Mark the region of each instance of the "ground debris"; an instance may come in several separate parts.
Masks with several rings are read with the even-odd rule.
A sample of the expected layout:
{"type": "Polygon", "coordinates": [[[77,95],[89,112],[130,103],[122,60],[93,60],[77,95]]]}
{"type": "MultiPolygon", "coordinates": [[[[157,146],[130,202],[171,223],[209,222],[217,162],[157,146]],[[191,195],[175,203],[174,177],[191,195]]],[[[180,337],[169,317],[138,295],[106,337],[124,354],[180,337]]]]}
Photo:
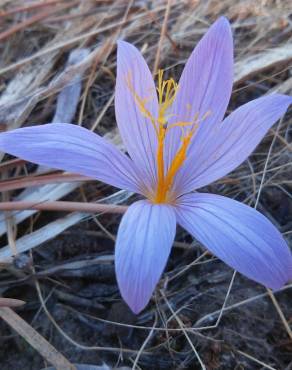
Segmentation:
{"type": "MultiPolygon", "coordinates": [[[[0,321],[0,370],[49,370],[52,353],[69,368],[73,366],[81,370],[132,369],[136,360],[135,369],[201,369],[190,341],[207,369],[291,369],[291,342],[268,291],[238,274],[208,253],[183,230],[178,229],[175,245],[160,283],[147,308],[138,316],[133,315],[121,298],[116,284],[113,251],[120,215],[76,213],[27,211],[0,212],[0,294],[0,314],[17,315],[33,337],[18,336],[4,321],[0,321]],[[38,346],[38,340],[53,351],[48,353],[38,346]],[[16,257],[12,254],[11,239],[18,253],[16,257]],[[10,230],[7,243],[7,218],[10,230]]],[[[291,20],[289,16],[290,1],[256,1],[246,0],[172,1],[165,34],[160,45],[162,24],[169,1],[104,1],[60,0],[38,1],[6,0],[1,3],[0,16],[1,61],[0,66],[0,130],[47,122],[74,122],[98,133],[125,150],[116,127],[113,107],[116,66],[116,39],[124,39],[133,43],[141,50],[152,68],[156,62],[177,79],[190,52],[211,23],[221,14],[231,19],[235,42],[235,84],[229,111],[259,96],[275,92],[291,94],[291,20]]],[[[272,129],[250,158],[232,173],[207,187],[203,191],[221,194],[254,206],[263,174],[265,175],[258,207],[280,230],[292,246],[292,221],[291,172],[292,154],[290,112],[282,120],[279,130],[272,129]],[[275,141],[266,172],[264,171],[267,154],[275,136],[275,141]]],[[[60,173],[20,161],[14,161],[0,152],[1,185],[10,180],[22,181],[30,176],[37,180],[53,179],[57,182],[3,191],[12,200],[43,201],[64,200],[78,202],[98,202],[116,205],[129,204],[138,197],[96,182],[74,181],[60,182],[60,173]]],[[[291,327],[291,301],[292,283],[274,294],[285,318],[291,327]]]]}

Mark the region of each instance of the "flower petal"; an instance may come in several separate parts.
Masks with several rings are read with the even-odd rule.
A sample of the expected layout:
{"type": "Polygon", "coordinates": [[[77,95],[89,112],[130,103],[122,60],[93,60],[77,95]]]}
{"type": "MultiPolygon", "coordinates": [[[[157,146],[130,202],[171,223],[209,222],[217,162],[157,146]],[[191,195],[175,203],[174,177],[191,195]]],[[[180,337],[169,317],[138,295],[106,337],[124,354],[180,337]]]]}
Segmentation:
{"type": "Polygon", "coordinates": [[[165,267],[175,235],[176,227],[176,219],[173,207],[166,205],[155,205],[143,200],[134,203],[129,208],[123,217],[118,231],[115,254],[115,265],[118,284],[123,298],[131,308],[133,312],[138,313],[147,305],[165,267]]]}
{"type": "Polygon", "coordinates": [[[278,94],[274,94],[256,99],[240,107],[231,114],[222,122],[217,124],[209,134],[206,139],[196,143],[197,145],[187,159],[185,165],[177,176],[176,181],[176,185],[177,189],[182,189],[186,193],[206,185],[218,179],[227,174],[241,164],[251,153],[259,143],[272,125],[284,114],[289,106],[292,102],[292,98],[288,96],[278,94]]]}
{"type": "Polygon", "coordinates": [[[132,45],[123,41],[118,41],[117,66],[117,75],[115,99],[115,106],[116,118],[120,133],[125,144],[128,152],[133,160],[140,168],[144,170],[146,178],[151,185],[154,185],[156,177],[156,169],[155,160],[157,141],[156,133],[150,119],[145,117],[141,112],[134,98],[133,92],[138,95],[140,99],[145,99],[147,109],[153,117],[158,117],[158,103],[156,91],[153,79],[150,71],[141,53],[132,45]]]}
{"type": "MultiPolygon", "coordinates": [[[[179,88],[172,109],[170,113],[174,115],[171,120],[172,123],[177,121],[192,122],[197,113],[200,120],[209,111],[209,116],[200,123],[189,150],[191,152],[193,146],[205,138],[212,129],[214,125],[222,120],[229,102],[232,89],[233,75],[233,45],[232,34],[229,22],[225,17],[221,17],[213,24],[195,48],[187,62],[179,82],[179,88]]],[[[180,143],[181,131],[179,127],[169,130],[168,136],[169,160],[172,158],[180,143]]]]}
{"type": "Polygon", "coordinates": [[[101,137],[84,128],[71,124],[66,124],[59,123],[55,124],[48,124],[18,129],[0,134],[0,150],[38,164],[76,173],[94,178],[119,188],[137,192],[139,187],[134,170],[134,164],[128,157],[118,150],[111,144],[101,137]]]}
{"type": "Polygon", "coordinates": [[[292,277],[292,255],[287,245],[281,235],[271,222],[256,210],[238,202],[224,197],[211,194],[193,193],[181,197],[179,205],[177,207],[177,215],[178,223],[182,226],[209,250],[233,268],[251,279],[268,287],[274,289],[278,289],[292,277]]]}

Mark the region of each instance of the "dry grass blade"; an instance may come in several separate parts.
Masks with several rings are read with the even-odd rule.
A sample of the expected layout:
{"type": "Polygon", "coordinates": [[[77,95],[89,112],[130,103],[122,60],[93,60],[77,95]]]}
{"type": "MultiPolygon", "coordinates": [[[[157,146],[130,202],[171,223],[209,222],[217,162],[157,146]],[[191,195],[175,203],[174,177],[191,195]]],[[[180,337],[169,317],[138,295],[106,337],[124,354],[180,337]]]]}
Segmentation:
{"type": "Polygon", "coordinates": [[[177,322],[181,330],[185,336],[196,357],[199,363],[202,370],[206,370],[206,366],[205,365],[202,361],[200,356],[195,347],[186,330],[183,323],[177,314],[175,313],[167,299],[163,291],[162,290],[160,291],[170,311],[177,322]]]}
{"type": "Polygon", "coordinates": [[[20,6],[14,7],[4,11],[1,11],[0,16],[1,17],[6,17],[12,15],[16,13],[18,14],[21,12],[25,12],[30,11],[34,9],[46,7],[48,7],[52,5],[60,4],[62,2],[67,1],[69,0],[48,0],[37,3],[33,3],[22,6],[20,6]]]}
{"type": "Polygon", "coordinates": [[[132,368],[132,370],[136,370],[137,367],[138,369],[138,364],[140,356],[143,354],[144,350],[145,349],[147,344],[153,335],[157,322],[157,315],[155,315],[155,320],[153,324],[153,326],[149,332],[147,336],[139,350],[136,357],[135,358],[132,368]]]}
{"type": "Polygon", "coordinates": [[[25,302],[21,300],[8,298],[2,298],[1,296],[0,301],[0,307],[17,307],[21,306],[25,304],[25,302]]]}
{"type": "MultiPolygon", "coordinates": [[[[103,32],[110,31],[115,29],[126,24],[129,20],[122,20],[114,23],[108,26],[102,27],[93,31],[87,32],[82,35],[74,37],[66,41],[50,47],[42,51],[37,53],[31,57],[28,57],[7,67],[0,68],[0,76],[10,71],[18,68],[33,61],[37,58],[40,58],[64,48],[75,44],[103,32]]],[[[133,21],[145,18],[149,16],[142,13],[136,16],[131,19],[133,21]]],[[[157,8],[157,11],[160,11],[164,9],[164,6],[157,8]]]]}
{"type": "Polygon", "coordinates": [[[259,365],[264,366],[265,369],[273,370],[277,370],[273,367],[272,367],[265,363],[255,358],[255,357],[248,354],[242,351],[238,350],[235,351],[240,354],[245,357],[246,357],[259,365]]]}
{"type": "Polygon", "coordinates": [[[253,75],[258,74],[262,72],[268,68],[271,68],[276,65],[279,67],[279,65],[286,65],[292,62],[292,44],[287,45],[265,51],[261,53],[244,58],[235,64],[235,82],[238,83],[242,82],[242,81],[252,77],[253,75]]]}
{"type": "MultiPolygon", "coordinates": [[[[263,174],[261,180],[254,207],[257,208],[260,198],[264,183],[266,174],[267,167],[270,159],[271,154],[277,138],[278,133],[279,133],[282,122],[282,120],[280,120],[278,124],[272,141],[268,151],[267,156],[264,167],[263,174]]],[[[290,339],[292,340],[292,331],[275,297],[273,293],[270,289],[267,289],[269,297],[270,297],[277,311],[286,331],[290,339]]]]}
{"type": "MultiPolygon", "coordinates": [[[[87,218],[87,214],[83,212],[74,212],[63,218],[60,218],[50,223],[27,235],[25,235],[17,239],[16,244],[16,248],[19,254],[28,251],[53,238],[72,226],[83,220],[87,218]]],[[[102,199],[103,203],[108,203],[113,207],[124,202],[130,198],[131,193],[124,191],[120,191],[108,197],[102,199]]],[[[9,246],[6,246],[0,249],[0,262],[12,262],[12,255],[9,246]]]]}
{"type": "Polygon", "coordinates": [[[158,69],[160,58],[161,49],[163,44],[164,38],[167,31],[167,25],[169,17],[172,1],[173,0],[168,0],[167,2],[167,6],[165,11],[164,20],[162,26],[160,37],[158,44],[156,55],[154,63],[153,72],[153,76],[155,76],[158,70],[158,69]]]}
{"type": "MultiPolygon", "coordinates": [[[[16,25],[7,30],[7,31],[0,33],[0,40],[1,42],[8,38],[15,33],[30,26],[35,23],[40,21],[41,20],[46,18],[51,15],[67,9],[72,7],[74,4],[72,1],[70,4],[64,4],[58,7],[48,10],[41,12],[16,25]]],[[[75,0],[75,5],[77,3],[75,0]]]]}
{"type": "MultiPolygon", "coordinates": [[[[260,300],[266,297],[268,297],[268,292],[263,293],[240,301],[231,305],[227,306],[226,305],[223,309],[217,310],[204,316],[197,321],[194,326],[195,331],[196,329],[200,330],[205,328],[205,326],[201,326],[203,323],[212,321],[216,319],[222,313],[230,311],[240,307],[254,302],[258,300],[260,300]]],[[[288,284],[290,285],[285,286],[277,292],[281,292],[289,290],[292,288],[292,284],[288,284]]]]}
{"type": "MultiPolygon", "coordinates": [[[[72,191],[78,187],[80,183],[76,182],[70,183],[61,183],[56,186],[48,185],[43,186],[31,192],[31,188],[28,188],[18,197],[15,199],[22,199],[21,202],[31,202],[35,204],[50,201],[61,198],[65,196],[72,191]]],[[[23,221],[37,212],[36,210],[23,210],[21,211],[10,212],[10,216],[13,217],[14,224],[16,225],[23,221]]],[[[0,235],[3,235],[6,231],[6,227],[3,222],[4,218],[3,213],[0,213],[0,235]]]]}
{"type": "Polygon", "coordinates": [[[273,293],[270,289],[267,289],[269,297],[270,297],[272,302],[276,309],[282,322],[287,333],[291,341],[292,341],[292,331],[286,318],[284,315],[282,310],[278,302],[273,293]]]}
{"type": "Polygon", "coordinates": [[[51,364],[55,366],[56,370],[76,370],[75,366],[73,365],[60,353],[45,339],[26,322],[22,318],[9,308],[3,307],[0,310],[0,317],[12,328],[20,335],[34,348],[51,364]]]}

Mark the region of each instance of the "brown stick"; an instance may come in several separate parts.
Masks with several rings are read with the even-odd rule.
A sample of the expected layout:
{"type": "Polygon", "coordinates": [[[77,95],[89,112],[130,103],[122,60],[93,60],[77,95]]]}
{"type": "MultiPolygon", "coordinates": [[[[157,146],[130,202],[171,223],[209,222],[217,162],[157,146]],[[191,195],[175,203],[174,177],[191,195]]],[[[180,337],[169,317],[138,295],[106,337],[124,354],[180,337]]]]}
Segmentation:
{"type": "Polygon", "coordinates": [[[0,163],[0,173],[4,170],[6,171],[8,169],[14,168],[18,166],[22,165],[26,163],[26,161],[21,159],[16,158],[5,162],[0,163]]]}
{"type": "Polygon", "coordinates": [[[36,331],[25,321],[12,310],[6,307],[2,307],[4,308],[0,308],[0,317],[11,327],[20,335],[33,347],[51,364],[58,370],[76,370],[75,366],[73,365],[60,353],[44,338],[36,331]]]}
{"type": "Polygon", "coordinates": [[[0,211],[25,210],[51,211],[66,211],[71,212],[78,211],[76,212],[97,213],[102,213],[100,212],[109,213],[116,213],[121,214],[125,213],[128,207],[126,206],[93,203],[77,202],[59,201],[55,201],[38,203],[35,201],[15,201],[11,202],[0,202],[0,211]]]}
{"type": "Polygon", "coordinates": [[[74,182],[95,181],[92,179],[84,176],[64,173],[59,174],[53,174],[37,176],[28,176],[21,178],[15,179],[11,179],[0,181],[0,192],[7,191],[15,190],[23,188],[45,185],[55,183],[53,184],[69,182],[74,182]]]}
{"type": "Polygon", "coordinates": [[[158,69],[159,64],[160,56],[161,51],[164,38],[167,32],[167,24],[170,12],[172,0],[168,0],[163,23],[162,26],[161,32],[156,55],[153,70],[152,74],[154,78],[156,74],[158,69]]]}

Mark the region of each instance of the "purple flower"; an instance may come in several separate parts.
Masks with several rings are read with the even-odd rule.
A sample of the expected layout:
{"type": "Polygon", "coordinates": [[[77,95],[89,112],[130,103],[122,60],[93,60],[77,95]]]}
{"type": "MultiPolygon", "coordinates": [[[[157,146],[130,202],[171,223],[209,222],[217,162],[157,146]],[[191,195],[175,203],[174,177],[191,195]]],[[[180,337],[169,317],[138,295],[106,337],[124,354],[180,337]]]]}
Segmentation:
{"type": "Polygon", "coordinates": [[[289,96],[276,94],[256,99],[242,106],[223,120],[232,90],[233,66],[233,44],[230,26],[226,18],[220,18],[211,27],[190,56],[178,84],[173,79],[163,80],[163,72],[159,70],[157,90],[145,61],[137,49],[130,44],[120,41],[118,46],[116,98],[115,102],[117,123],[130,158],[99,136],[83,128],[74,125],[58,123],[19,129],[0,135],[0,149],[35,163],[85,175],[117,187],[138,193],[147,198],[131,205],[123,217],[118,231],[115,255],[116,274],[122,296],[134,312],[138,313],[146,306],[165,267],[175,235],[177,222],[220,259],[251,279],[273,289],[278,289],[292,277],[292,260],[291,253],[280,233],[265,217],[254,209],[226,197],[193,191],[214,181],[225,175],[242,163],[255,148],[271,126],[284,114],[292,100],[289,96]]]}

